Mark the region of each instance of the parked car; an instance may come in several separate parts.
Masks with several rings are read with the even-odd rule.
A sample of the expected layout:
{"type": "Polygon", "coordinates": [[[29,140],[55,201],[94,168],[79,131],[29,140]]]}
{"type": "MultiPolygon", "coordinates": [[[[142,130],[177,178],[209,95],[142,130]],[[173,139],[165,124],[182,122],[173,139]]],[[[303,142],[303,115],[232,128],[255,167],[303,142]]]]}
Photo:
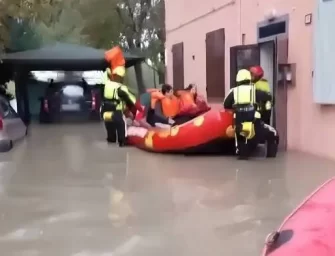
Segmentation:
{"type": "Polygon", "coordinates": [[[40,98],[41,103],[40,108],[40,123],[48,123],[59,122],[65,120],[75,121],[79,120],[83,121],[88,120],[100,120],[100,116],[101,94],[99,90],[89,85],[83,80],[69,81],[55,82],[51,81],[46,90],[44,97],[40,98]]]}
{"type": "Polygon", "coordinates": [[[24,138],[27,134],[28,129],[14,109],[11,106],[8,100],[4,97],[0,95],[0,151],[3,152],[9,151],[13,147],[13,143],[18,140],[24,138]]]}

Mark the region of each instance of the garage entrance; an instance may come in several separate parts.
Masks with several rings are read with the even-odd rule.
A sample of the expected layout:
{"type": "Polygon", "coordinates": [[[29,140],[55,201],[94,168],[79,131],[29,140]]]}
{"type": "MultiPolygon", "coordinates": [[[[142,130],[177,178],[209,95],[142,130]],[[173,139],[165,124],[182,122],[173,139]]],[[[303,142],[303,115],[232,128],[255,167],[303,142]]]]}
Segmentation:
{"type": "MultiPolygon", "coordinates": [[[[100,50],[88,47],[70,44],[57,43],[53,45],[34,50],[27,51],[8,54],[2,56],[3,65],[13,67],[16,97],[18,114],[26,124],[29,124],[31,120],[31,115],[29,107],[28,87],[29,75],[30,71],[46,71],[51,70],[78,71],[105,70],[107,63],[104,56],[106,50],[100,50]]],[[[139,62],[143,61],[144,58],[135,56],[125,53],[126,67],[132,66],[139,62]]]]}

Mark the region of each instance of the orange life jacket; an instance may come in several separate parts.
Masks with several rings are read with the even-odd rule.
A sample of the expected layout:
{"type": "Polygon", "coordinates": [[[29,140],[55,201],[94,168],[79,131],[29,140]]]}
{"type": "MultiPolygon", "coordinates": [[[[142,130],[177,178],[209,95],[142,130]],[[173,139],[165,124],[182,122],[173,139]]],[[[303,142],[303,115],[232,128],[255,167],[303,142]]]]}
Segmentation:
{"type": "Polygon", "coordinates": [[[187,106],[195,105],[194,95],[191,92],[183,90],[181,90],[177,92],[177,96],[179,97],[181,105],[184,107],[187,106]]]}
{"type": "Polygon", "coordinates": [[[180,104],[179,99],[175,96],[171,96],[173,97],[166,97],[163,99],[161,99],[162,107],[163,112],[164,116],[173,118],[174,117],[179,113],[180,109],[180,104]]]}
{"type": "Polygon", "coordinates": [[[161,90],[155,89],[147,89],[147,93],[148,91],[151,95],[151,108],[154,109],[157,101],[160,100],[164,99],[166,97],[159,91],[161,90]]]}
{"type": "Polygon", "coordinates": [[[110,65],[111,70],[112,70],[119,66],[125,66],[126,61],[125,60],[122,50],[119,46],[117,46],[105,52],[105,59],[110,65]]]}

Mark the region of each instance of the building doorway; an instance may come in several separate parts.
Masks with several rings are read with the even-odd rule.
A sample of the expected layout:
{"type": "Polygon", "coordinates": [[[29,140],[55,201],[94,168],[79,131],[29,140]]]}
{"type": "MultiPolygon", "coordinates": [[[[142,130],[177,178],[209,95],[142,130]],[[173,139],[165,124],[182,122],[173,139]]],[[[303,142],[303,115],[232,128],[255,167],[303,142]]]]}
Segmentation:
{"type": "Polygon", "coordinates": [[[287,87],[279,84],[277,80],[278,74],[278,68],[279,64],[286,64],[288,59],[288,41],[287,37],[275,37],[267,41],[263,41],[258,44],[235,46],[230,49],[230,60],[231,68],[230,72],[231,78],[231,87],[235,87],[235,78],[238,70],[245,68],[248,69],[252,66],[259,65],[264,69],[264,77],[269,81],[272,93],[275,99],[275,104],[271,119],[272,125],[278,129],[280,140],[280,149],[285,151],[287,148],[287,87]]]}

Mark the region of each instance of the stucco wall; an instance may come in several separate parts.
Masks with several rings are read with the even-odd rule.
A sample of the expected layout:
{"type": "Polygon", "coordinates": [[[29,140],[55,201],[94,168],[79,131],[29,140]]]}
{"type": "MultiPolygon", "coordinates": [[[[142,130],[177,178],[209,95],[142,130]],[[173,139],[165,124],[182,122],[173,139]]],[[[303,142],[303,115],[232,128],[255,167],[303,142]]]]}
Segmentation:
{"type": "Polygon", "coordinates": [[[225,84],[227,92],[229,86],[230,76],[229,53],[230,47],[241,44],[241,33],[246,34],[246,44],[252,44],[257,42],[256,26],[257,22],[262,21],[270,10],[275,9],[278,15],[289,14],[289,62],[297,64],[297,87],[289,89],[288,102],[288,145],[289,149],[295,149],[335,159],[335,152],[332,147],[335,143],[335,135],[332,131],[335,120],[335,110],[333,106],[323,107],[313,102],[312,78],[313,64],[313,25],[306,26],[304,22],[306,14],[315,12],[316,0],[299,0],[295,1],[285,0],[239,0],[235,1],[209,0],[204,1],[186,0],[170,0],[166,2],[167,52],[167,81],[172,84],[172,57],[171,48],[174,43],[184,42],[185,85],[192,82],[198,84],[201,93],[205,94],[206,72],[205,37],[206,33],[221,28],[225,28],[226,38],[226,79],[225,84]],[[195,54],[195,61],[191,58],[195,54]],[[212,11],[207,15],[203,14],[212,11]]]}

